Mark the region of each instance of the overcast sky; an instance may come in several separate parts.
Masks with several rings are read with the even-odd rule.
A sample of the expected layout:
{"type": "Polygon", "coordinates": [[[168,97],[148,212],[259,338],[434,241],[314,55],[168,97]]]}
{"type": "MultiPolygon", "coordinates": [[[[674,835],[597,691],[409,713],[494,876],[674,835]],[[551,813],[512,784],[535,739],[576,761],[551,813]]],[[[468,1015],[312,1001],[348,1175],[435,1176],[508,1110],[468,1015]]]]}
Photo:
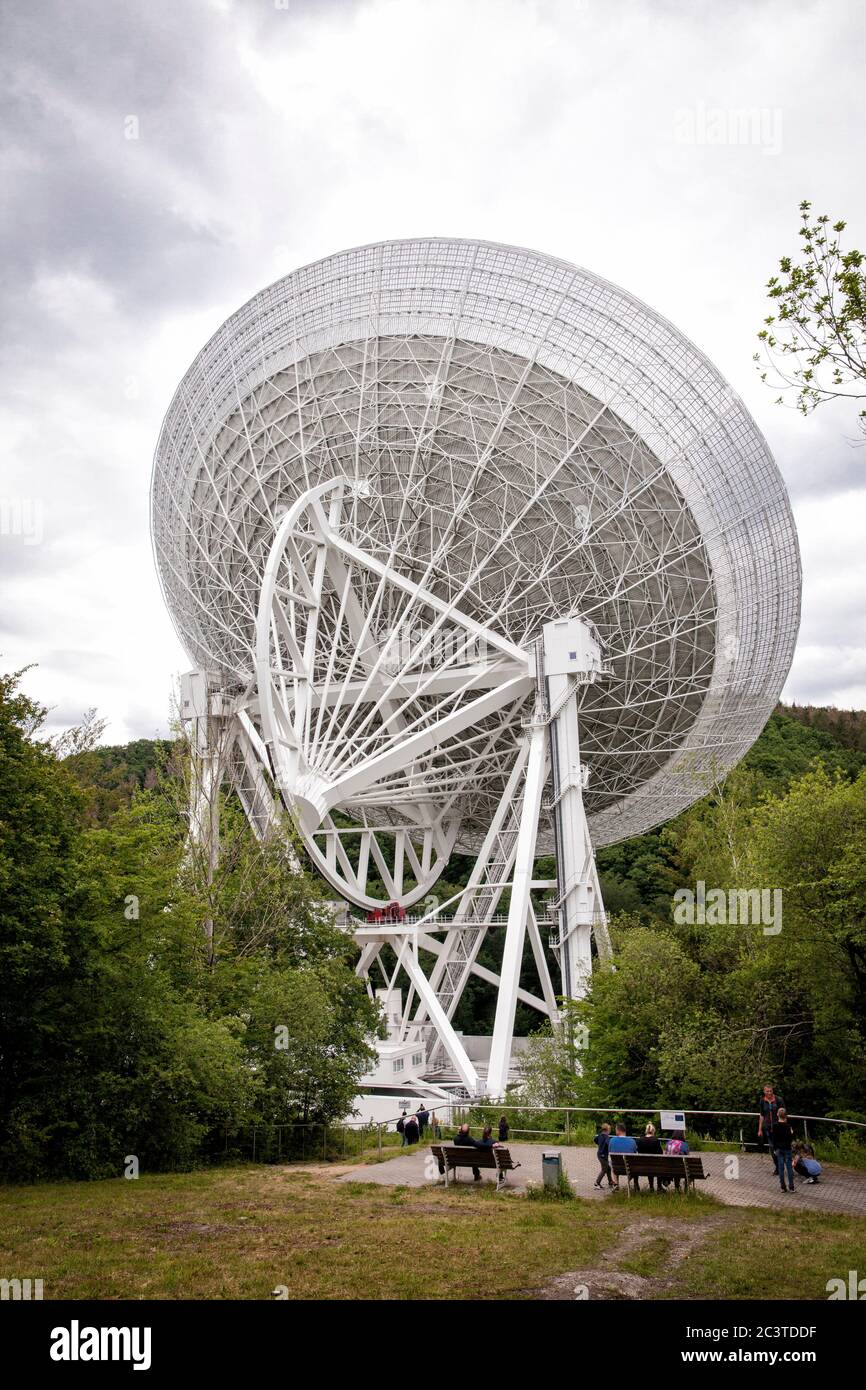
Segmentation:
{"type": "Polygon", "coordinates": [[[803,622],[786,699],[865,708],[866,448],[857,448],[853,409],[823,409],[807,420],[775,405],[750,361],[766,306],[764,286],[780,255],[796,249],[799,201],[849,221],[851,245],[866,243],[863,93],[866,9],[858,0],[667,4],[664,0],[368,0],[9,0],[3,8],[3,354],[0,662],[6,668],[38,663],[25,688],[51,707],[54,727],[74,722],[93,704],[110,721],[106,738],[115,743],[165,730],[174,675],[189,667],[164,608],[152,563],[148,527],[149,477],[158,427],[177,382],[200,346],[230,312],[276,276],[332,252],[376,239],[435,234],[478,237],[533,247],[588,267],[643,298],[698,343],[742,395],[766,435],[792,495],[804,565],[803,622]],[[731,111],[754,111],[746,141],[731,111]]]}

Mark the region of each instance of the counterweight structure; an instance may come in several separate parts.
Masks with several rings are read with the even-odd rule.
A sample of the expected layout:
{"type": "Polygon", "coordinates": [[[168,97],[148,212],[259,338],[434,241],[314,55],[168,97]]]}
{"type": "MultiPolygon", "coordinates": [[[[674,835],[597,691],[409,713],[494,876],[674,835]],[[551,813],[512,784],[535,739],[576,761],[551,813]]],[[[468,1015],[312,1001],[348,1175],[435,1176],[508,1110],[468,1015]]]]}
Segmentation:
{"type": "Polygon", "coordinates": [[[262,292],[225,323],[192,364],[170,405],[157,446],[152,489],[152,538],[166,601],[194,666],[182,693],[198,756],[192,833],[214,837],[213,790],[229,780],[259,837],[279,832],[288,810],[312,864],[350,909],[360,972],[392,1005],[390,1046],[409,1044],[420,1075],[498,1098],[508,1084],[517,1001],[556,1021],[558,996],[581,997],[595,959],[609,952],[593,849],[642,832],[686,808],[747,751],[775,704],[789,669],[798,622],[800,578],[796,538],[785,489],[763,439],[742,403],[698,350],[638,300],[588,272],[533,252],[481,242],[427,239],[360,247],[301,269],[262,292]],[[489,1061],[472,1061],[452,1019],[471,975],[496,986],[497,1004],[489,1061]],[[439,883],[454,852],[475,856],[466,888],[443,899],[439,883]],[[498,972],[478,958],[489,932],[502,941],[498,972]],[[520,970],[528,937],[537,979],[524,989],[520,970]],[[555,854],[556,880],[535,877],[538,857],[555,854]]]}

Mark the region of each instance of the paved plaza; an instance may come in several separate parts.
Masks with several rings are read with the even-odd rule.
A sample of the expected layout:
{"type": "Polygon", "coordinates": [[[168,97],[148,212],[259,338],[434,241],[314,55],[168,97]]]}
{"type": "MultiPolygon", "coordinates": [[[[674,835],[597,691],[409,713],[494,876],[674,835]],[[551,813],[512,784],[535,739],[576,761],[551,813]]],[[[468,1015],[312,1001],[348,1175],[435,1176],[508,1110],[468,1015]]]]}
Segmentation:
{"type": "MultiPolygon", "coordinates": [[[[821,1182],[810,1186],[795,1176],[795,1193],[783,1195],[767,1154],[708,1151],[701,1152],[707,1179],[695,1187],[730,1205],[866,1215],[866,1173],[834,1165],[826,1165],[821,1182]]],[[[528,1183],[542,1183],[542,1153],[559,1151],[564,1171],[578,1196],[595,1200],[627,1200],[624,1179],[620,1193],[593,1186],[599,1169],[593,1147],[572,1147],[509,1142],[512,1158],[522,1166],[507,1175],[507,1188],[523,1192],[528,1183]]],[[[340,1181],[366,1181],[385,1185],[417,1187],[440,1182],[428,1145],[421,1145],[397,1152],[396,1156],[383,1162],[354,1167],[340,1176],[340,1181]]],[[[470,1169],[463,1169],[451,1180],[465,1185],[473,1182],[470,1169]]],[[[495,1183],[495,1173],[482,1169],[482,1182],[495,1183]]],[[[671,1201],[682,1200],[671,1185],[667,1190],[671,1201]]],[[[640,1179],[641,1191],[647,1191],[647,1179],[640,1179]]]]}

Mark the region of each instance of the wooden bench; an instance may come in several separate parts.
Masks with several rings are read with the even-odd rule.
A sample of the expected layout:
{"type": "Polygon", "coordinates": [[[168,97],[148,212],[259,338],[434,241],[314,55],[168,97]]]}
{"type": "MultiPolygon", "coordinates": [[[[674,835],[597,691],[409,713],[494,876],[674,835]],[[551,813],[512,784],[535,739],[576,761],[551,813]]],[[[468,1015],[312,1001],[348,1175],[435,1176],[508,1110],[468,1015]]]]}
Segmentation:
{"type": "MultiPolygon", "coordinates": [[[[611,1170],[615,1176],[630,1179],[650,1176],[662,1179],[685,1179],[687,1192],[692,1188],[695,1180],[706,1179],[700,1154],[665,1155],[614,1152],[609,1154],[611,1170]]],[[[628,1192],[631,1197],[631,1181],[628,1182],[628,1192]]]]}
{"type": "Polygon", "coordinates": [[[462,1145],[440,1144],[432,1144],[431,1152],[444,1172],[446,1186],[449,1186],[449,1176],[461,1167],[483,1169],[494,1169],[497,1174],[497,1190],[503,1187],[508,1172],[520,1167],[521,1163],[513,1161],[508,1148],[498,1145],[491,1147],[478,1147],[462,1145]]]}

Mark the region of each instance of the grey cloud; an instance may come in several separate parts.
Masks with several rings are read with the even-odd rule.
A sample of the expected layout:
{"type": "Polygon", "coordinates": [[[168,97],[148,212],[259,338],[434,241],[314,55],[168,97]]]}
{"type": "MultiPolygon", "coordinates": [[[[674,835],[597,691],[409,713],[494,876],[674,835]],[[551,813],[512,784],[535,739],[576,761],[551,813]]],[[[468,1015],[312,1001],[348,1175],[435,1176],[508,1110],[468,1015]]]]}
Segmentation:
{"type": "Polygon", "coordinates": [[[811,704],[833,704],[842,708],[863,708],[863,692],[866,687],[866,652],[862,653],[856,664],[837,665],[837,653],[829,648],[819,669],[807,674],[794,674],[786,686],[783,698],[786,703],[811,704]]]}
{"type": "Polygon", "coordinates": [[[856,405],[848,402],[832,402],[821,406],[808,417],[773,406],[781,418],[770,417],[765,422],[768,438],[793,499],[830,495],[866,485],[866,446],[857,435],[856,405]]]}
{"type": "Polygon", "coordinates": [[[45,651],[41,662],[43,666],[63,672],[79,672],[84,668],[91,670],[95,677],[99,678],[113,673],[116,668],[116,660],[108,653],[79,648],[71,649],[50,649],[45,651]]]}
{"type": "MultiPolygon", "coordinates": [[[[89,703],[113,717],[112,741],[164,726],[173,671],[186,668],[153,578],[147,538],[147,491],[152,447],[172,388],[202,340],[245,298],[294,265],[379,236],[444,233],[522,242],[584,264],[645,298],[698,342],[744,395],[764,430],[803,518],[814,502],[865,484],[866,452],[849,447],[854,417],[844,408],[824,408],[806,420],[775,407],[750,364],[768,274],[796,236],[796,206],[803,195],[850,219],[854,245],[866,238],[864,191],[849,175],[859,154],[861,13],[776,0],[685,6],[675,0],[625,0],[617,6],[554,0],[439,1],[293,0],[285,12],[268,0],[219,5],[201,0],[8,0],[2,7],[6,61],[0,74],[0,106],[6,134],[3,272],[0,277],[10,418],[24,426],[5,463],[0,495],[40,496],[45,502],[44,543],[28,548],[0,536],[5,632],[10,657],[39,655],[45,679],[73,722],[89,703]],[[772,160],[756,149],[688,147],[674,140],[674,112],[700,102],[782,108],[784,152],[772,160]],[[140,372],[141,399],[124,399],[123,378],[140,372]],[[115,673],[91,662],[93,648],[118,658],[115,673]],[[126,115],[140,117],[140,140],[123,140],[126,115]],[[71,308],[62,304],[67,277],[82,284],[71,308]]],[[[866,685],[866,674],[852,655],[862,633],[862,587],[834,547],[831,520],[821,519],[829,538],[807,567],[804,637],[836,655],[794,667],[798,699],[866,685]]]]}
{"type": "Polygon", "coordinates": [[[185,181],[191,189],[218,190],[221,177],[221,134],[243,78],[213,9],[200,3],[178,5],[132,0],[119,4],[80,0],[75,4],[43,3],[5,7],[7,65],[2,75],[2,117],[13,175],[7,181],[5,276],[8,312],[20,338],[29,321],[28,281],[41,267],[82,270],[105,282],[136,315],[147,319],[165,302],[191,301],[219,279],[231,234],[232,208],[226,205],[215,222],[197,225],[173,203],[172,188],[185,181]],[[140,122],[140,139],[124,139],[124,118],[134,114],[140,122]]]}

